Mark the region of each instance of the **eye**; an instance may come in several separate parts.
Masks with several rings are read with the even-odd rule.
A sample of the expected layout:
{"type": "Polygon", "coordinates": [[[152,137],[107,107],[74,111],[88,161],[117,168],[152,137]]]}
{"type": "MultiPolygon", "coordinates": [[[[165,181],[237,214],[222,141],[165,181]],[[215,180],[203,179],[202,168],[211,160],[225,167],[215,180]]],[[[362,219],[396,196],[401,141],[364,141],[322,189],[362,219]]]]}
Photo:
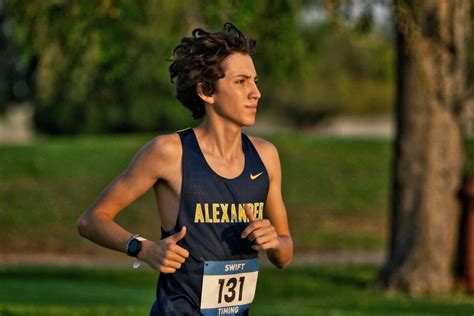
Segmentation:
{"type": "Polygon", "coordinates": [[[241,79],[235,82],[238,84],[244,84],[245,82],[245,80],[243,79],[241,79]]]}
{"type": "Polygon", "coordinates": [[[259,80],[257,79],[255,79],[254,82],[256,85],[258,84],[259,80]]]}

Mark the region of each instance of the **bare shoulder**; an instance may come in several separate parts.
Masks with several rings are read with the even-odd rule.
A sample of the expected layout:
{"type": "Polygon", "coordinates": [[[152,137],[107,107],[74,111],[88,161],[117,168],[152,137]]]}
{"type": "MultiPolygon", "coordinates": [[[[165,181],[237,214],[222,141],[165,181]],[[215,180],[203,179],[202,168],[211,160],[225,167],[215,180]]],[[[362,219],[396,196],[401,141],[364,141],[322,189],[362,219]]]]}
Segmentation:
{"type": "Polygon", "coordinates": [[[261,158],[273,159],[278,158],[278,151],[275,145],[271,143],[271,142],[259,137],[253,136],[248,136],[254,146],[258,152],[260,156],[265,156],[261,158]]]}
{"type": "Polygon", "coordinates": [[[154,156],[158,159],[163,160],[172,160],[181,157],[182,151],[181,142],[178,133],[174,133],[172,134],[166,134],[155,137],[152,141],[148,143],[145,147],[149,147],[149,149],[154,156]]]}
{"type": "Polygon", "coordinates": [[[147,170],[156,176],[161,177],[165,176],[168,171],[179,168],[182,154],[182,149],[179,136],[176,132],[175,134],[168,134],[157,136],[142,147],[137,153],[129,166],[129,170],[147,170]]]}

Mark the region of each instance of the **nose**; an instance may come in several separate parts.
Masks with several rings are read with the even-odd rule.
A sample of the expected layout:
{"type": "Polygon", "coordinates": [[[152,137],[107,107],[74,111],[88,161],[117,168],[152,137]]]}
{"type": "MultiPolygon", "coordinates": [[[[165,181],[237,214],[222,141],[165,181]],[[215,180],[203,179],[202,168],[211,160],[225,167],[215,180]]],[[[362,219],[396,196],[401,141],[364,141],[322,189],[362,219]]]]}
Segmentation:
{"type": "Polygon", "coordinates": [[[261,94],[256,84],[257,83],[253,83],[252,88],[249,94],[249,98],[253,99],[258,100],[261,98],[261,94]]]}

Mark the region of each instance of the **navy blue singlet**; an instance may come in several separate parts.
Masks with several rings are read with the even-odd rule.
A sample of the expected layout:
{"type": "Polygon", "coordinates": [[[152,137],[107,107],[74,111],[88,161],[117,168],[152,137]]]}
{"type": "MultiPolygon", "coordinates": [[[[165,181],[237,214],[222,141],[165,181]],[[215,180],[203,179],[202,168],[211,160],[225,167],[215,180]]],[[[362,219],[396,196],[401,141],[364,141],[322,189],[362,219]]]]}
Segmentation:
{"type": "Polygon", "coordinates": [[[200,306],[204,261],[219,261],[252,259],[257,257],[258,253],[251,248],[252,243],[246,239],[240,237],[243,230],[248,224],[243,209],[243,204],[252,203],[254,212],[259,219],[263,217],[264,204],[267,198],[269,183],[268,173],[260,157],[248,137],[242,133],[242,146],[245,157],[245,164],[244,169],[240,175],[233,179],[228,179],[220,176],[213,171],[206,161],[200,147],[193,129],[189,129],[178,132],[182,145],[182,183],[179,208],[176,225],[172,231],[162,231],[162,239],[180,231],[183,226],[187,226],[187,235],[177,244],[189,251],[190,255],[180,269],[171,274],[160,274],[157,287],[156,300],[149,315],[156,316],[169,316],[200,315],[200,306]]]}

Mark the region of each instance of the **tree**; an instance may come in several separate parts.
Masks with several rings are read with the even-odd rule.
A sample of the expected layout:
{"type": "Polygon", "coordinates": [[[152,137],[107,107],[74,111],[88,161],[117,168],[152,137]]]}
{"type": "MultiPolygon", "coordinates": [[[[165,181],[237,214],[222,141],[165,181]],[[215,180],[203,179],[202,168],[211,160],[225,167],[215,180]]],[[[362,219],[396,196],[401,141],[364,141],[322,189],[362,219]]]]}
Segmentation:
{"type": "MultiPolygon", "coordinates": [[[[369,14],[365,16],[362,22],[342,32],[326,18],[304,22],[303,12],[311,16],[325,9],[320,2],[287,0],[183,1],[149,0],[141,1],[67,1],[59,0],[29,1],[9,0],[4,7],[12,32],[11,41],[19,47],[24,63],[35,65],[32,77],[32,100],[35,128],[45,134],[66,133],[91,133],[172,130],[193,124],[190,113],[175,100],[167,69],[172,49],[183,35],[189,36],[193,28],[198,27],[220,31],[224,23],[230,21],[257,40],[257,49],[254,58],[260,80],[260,86],[263,96],[260,104],[265,117],[277,118],[298,128],[311,127],[322,118],[342,112],[355,114],[386,113],[390,110],[393,88],[391,62],[393,58],[391,40],[384,35],[371,31],[369,14]]],[[[2,64],[12,67],[17,67],[4,59],[2,64]]],[[[371,4],[377,0],[364,1],[371,4]]]]}
{"type": "Polygon", "coordinates": [[[35,71],[34,120],[36,129],[44,133],[83,133],[149,131],[157,129],[172,130],[179,126],[186,126],[192,121],[189,112],[178,104],[173,95],[167,72],[168,62],[174,42],[169,41],[173,31],[183,35],[187,29],[183,17],[186,7],[186,3],[167,1],[113,1],[75,2],[50,0],[37,2],[10,0],[6,7],[6,15],[10,18],[16,43],[22,50],[24,60],[39,60],[35,71]]]}
{"type": "Polygon", "coordinates": [[[386,288],[407,291],[413,294],[432,293],[449,291],[453,285],[453,266],[459,229],[460,209],[458,195],[465,166],[465,150],[463,138],[461,115],[466,91],[467,47],[470,30],[470,0],[437,1],[433,0],[419,1],[395,0],[395,19],[397,38],[397,86],[396,99],[397,133],[396,137],[391,210],[391,236],[388,259],[380,274],[380,282],[386,288]]]}

